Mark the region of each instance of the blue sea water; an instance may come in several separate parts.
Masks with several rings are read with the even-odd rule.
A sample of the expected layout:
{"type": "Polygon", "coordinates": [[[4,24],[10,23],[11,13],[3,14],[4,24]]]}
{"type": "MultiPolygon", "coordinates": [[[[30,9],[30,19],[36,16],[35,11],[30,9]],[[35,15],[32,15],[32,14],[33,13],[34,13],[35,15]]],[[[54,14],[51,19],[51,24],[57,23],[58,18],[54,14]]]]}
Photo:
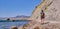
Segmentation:
{"type": "Polygon", "coordinates": [[[5,21],[7,22],[3,21],[1,22],[0,20],[0,29],[10,29],[11,26],[18,26],[16,27],[23,26],[25,24],[26,24],[30,21],[26,20],[28,21],[24,20],[25,21],[19,20],[21,21],[10,22],[12,21],[5,21]]]}

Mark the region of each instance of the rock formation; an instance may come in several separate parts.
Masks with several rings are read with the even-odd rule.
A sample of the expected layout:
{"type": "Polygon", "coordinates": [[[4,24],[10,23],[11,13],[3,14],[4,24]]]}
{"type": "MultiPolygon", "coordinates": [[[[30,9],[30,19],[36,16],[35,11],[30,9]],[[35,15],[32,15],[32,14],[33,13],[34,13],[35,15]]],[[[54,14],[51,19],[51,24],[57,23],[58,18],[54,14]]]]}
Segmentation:
{"type": "Polygon", "coordinates": [[[29,24],[30,25],[26,25],[28,26],[24,28],[27,29],[38,29],[36,28],[41,29],[60,29],[60,24],[59,26],[60,22],[60,0],[42,0],[42,2],[38,5],[36,6],[32,13],[31,18],[30,16],[29,20],[33,20],[27,24],[29,24]],[[41,18],[40,17],[41,15],[40,14],[41,10],[44,10],[45,14],[45,21],[50,21],[52,23],[46,23],[48,24],[41,25],[39,21],[40,21],[41,18]],[[55,21],[57,22],[54,22],[55,21]]]}
{"type": "Polygon", "coordinates": [[[11,26],[13,27],[10,27],[10,29],[19,29],[15,26],[11,26]]]}
{"type": "Polygon", "coordinates": [[[60,19],[60,0],[42,0],[42,2],[37,6],[35,8],[32,13],[31,18],[30,16],[29,20],[40,20],[40,14],[41,10],[44,10],[45,14],[45,20],[50,20],[59,21],[60,19]]]}

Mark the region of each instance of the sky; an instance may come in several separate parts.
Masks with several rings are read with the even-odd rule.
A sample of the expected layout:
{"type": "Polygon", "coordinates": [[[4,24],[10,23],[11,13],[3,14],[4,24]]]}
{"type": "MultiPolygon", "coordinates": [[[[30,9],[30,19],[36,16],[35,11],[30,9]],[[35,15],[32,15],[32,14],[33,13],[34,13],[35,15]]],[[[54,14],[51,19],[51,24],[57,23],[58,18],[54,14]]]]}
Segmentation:
{"type": "Polygon", "coordinates": [[[31,15],[33,10],[34,10],[35,6],[39,4],[41,1],[42,0],[0,0],[0,17],[13,17],[19,15],[23,15],[30,16],[31,15]]]}

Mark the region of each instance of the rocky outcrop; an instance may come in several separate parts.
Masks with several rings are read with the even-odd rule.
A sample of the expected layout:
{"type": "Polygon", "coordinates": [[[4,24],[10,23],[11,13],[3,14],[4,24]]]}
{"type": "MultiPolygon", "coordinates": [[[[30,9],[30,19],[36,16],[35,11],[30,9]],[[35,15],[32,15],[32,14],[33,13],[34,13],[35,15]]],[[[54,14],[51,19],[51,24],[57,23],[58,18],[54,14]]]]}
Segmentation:
{"type": "Polygon", "coordinates": [[[36,6],[32,13],[31,18],[30,16],[29,20],[40,20],[40,14],[41,10],[44,10],[45,14],[45,20],[50,20],[59,21],[60,19],[60,0],[42,0],[42,2],[38,5],[36,6]]]}
{"type": "Polygon", "coordinates": [[[51,20],[56,21],[60,21],[60,0],[53,0],[49,6],[47,7],[45,12],[46,14],[46,19],[49,20],[53,21],[51,20]]]}
{"type": "Polygon", "coordinates": [[[60,0],[42,0],[42,2],[38,5],[35,7],[35,9],[33,10],[31,17],[29,18],[29,20],[32,20],[32,23],[30,22],[29,24],[26,24],[27,25],[27,27],[24,26],[25,27],[25,29],[60,29],[60,25],[59,26],[60,22],[58,23],[58,21],[60,21],[60,0]],[[49,23],[46,23],[47,24],[41,25],[41,23],[39,22],[40,20],[42,18],[40,17],[41,15],[40,15],[41,10],[44,10],[44,13],[45,13],[45,21],[48,21],[49,23]],[[56,21],[56,22],[53,21],[56,21]],[[53,22],[53,23],[52,23],[53,22]],[[57,23],[56,23],[57,22],[57,23]]]}
{"type": "Polygon", "coordinates": [[[60,23],[51,23],[43,24],[43,25],[37,22],[35,23],[37,24],[33,24],[34,22],[30,25],[31,24],[27,24],[21,27],[18,28],[21,29],[60,29],[60,23]]]}
{"type": "Polygon", "coordinates": [[[10,29],[19,29],[15,26],[11,26],[10,29]]]}

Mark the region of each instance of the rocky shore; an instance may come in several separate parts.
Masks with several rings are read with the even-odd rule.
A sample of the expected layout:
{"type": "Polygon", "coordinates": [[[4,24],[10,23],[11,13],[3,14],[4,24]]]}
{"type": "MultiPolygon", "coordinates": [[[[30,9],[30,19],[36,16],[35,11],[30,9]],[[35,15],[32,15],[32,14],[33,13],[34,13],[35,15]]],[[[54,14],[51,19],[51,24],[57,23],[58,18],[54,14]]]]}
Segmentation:
{"type": "Polygon", "coordinates": [[[44,24],[39,23],[41,22],[34,21],[30,21],[29,23],[19,27],[14,26],[10,28],[12,29],[13,28],[24,29],[60,29],[60,21],[58,22],[57,20],[55,23],[55,20],[52,24],[52,21],[46,22],[46,20],[44,24]]]}
{"type": "Polygon", "coordinates": [[[60,0],[42,0],[42,2],[38,5],[36,6],[32,13],[31,18],[30,16],[29,20],[33,20],[31,21],[27,24],[24,25],[20,27],[17,28],[20,29],[60,29],[60,0]],[[44,17],[45,21],[45,24],[42,25],[40,21],[41,19],[40,15],[41,16],[40,14],[41,10],[44,10],[45,14],[45,19],[44,17]],[[46,22],[47,20],[48,22],[49,23],[46,22]]]}
{"type": "Polygon", "coordinates": [[[40,22],[30,22],[30,23],[20,27],[17,29],[60,29],[60,23],[46,23],[42,25],[40,22]]]}

